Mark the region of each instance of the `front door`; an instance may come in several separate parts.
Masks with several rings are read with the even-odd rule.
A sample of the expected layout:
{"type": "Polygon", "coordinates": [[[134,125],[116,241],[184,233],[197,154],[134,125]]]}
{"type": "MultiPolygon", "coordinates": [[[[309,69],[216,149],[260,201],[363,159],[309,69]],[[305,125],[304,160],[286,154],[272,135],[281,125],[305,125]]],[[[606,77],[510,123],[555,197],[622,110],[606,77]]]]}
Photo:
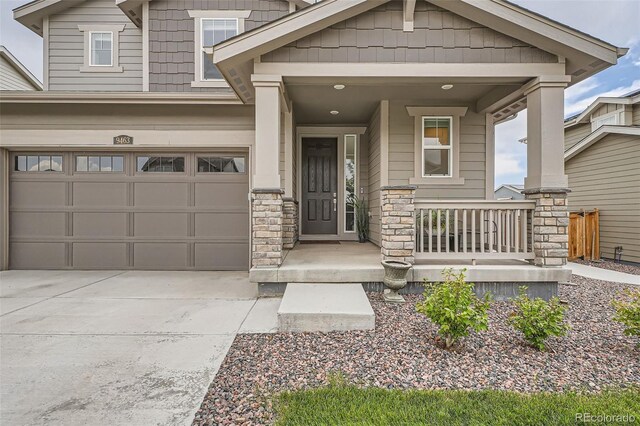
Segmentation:
{"type": "Polygon", "coordinates": [[[313,234],[337,234],[337,219],[338,215],[337,190],[337,138],[302,138],[302,233],[306,235],[313,234]]]}

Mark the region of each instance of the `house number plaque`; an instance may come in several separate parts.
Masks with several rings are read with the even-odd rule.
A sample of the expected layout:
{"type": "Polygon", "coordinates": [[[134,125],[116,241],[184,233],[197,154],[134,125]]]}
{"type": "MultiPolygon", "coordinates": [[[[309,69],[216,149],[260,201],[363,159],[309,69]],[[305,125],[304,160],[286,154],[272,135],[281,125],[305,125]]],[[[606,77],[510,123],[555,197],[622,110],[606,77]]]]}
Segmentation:
{"type": "Polygon", "coordinates": [[[115,145],[129,145],[133,144],[133,138],[132,136],[124,135],[120,135],[115,137],[114,136],[113,143],[115,145]]]}

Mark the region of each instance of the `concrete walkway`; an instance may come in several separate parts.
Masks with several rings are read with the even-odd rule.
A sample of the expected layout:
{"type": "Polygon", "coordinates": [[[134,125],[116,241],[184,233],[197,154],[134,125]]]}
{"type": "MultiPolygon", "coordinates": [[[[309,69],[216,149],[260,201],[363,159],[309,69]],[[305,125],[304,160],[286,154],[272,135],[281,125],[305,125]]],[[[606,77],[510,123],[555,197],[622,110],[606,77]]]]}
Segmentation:
{"type": "Polygon", "coordinates": [[[0,273],[0,416],[2,424],[13,425],[190,425],[213,378],[238,332],[272,332],[276,330],[279,299],[256,299],[256,287],[248,282],[248,273],[175,272],[52,271],[8,271],[0,273]]]}
{"type": "Polygon", "coordinates": [[[627,284],[640,285],[640,276],[626,273],[619,272],[571,262],[569,262],[568,266],[572,271],[573,274],[588,278],[619,283],[627,284]]]}

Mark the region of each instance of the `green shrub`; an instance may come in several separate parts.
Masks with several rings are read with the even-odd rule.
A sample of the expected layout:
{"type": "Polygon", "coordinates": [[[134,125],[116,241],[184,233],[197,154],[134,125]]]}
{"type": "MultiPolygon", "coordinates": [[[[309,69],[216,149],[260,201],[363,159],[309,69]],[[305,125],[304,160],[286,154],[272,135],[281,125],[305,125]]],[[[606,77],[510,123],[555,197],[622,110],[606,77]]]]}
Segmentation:
{"type": "Polygon", "coordinates": [[[527,296],[526,291],[527,287],[520,287],[520,295],[515,301],[516,310],[509,319],[509,323],[517,330],[523,334],[525,339],[530,345],[539,350],[544,350],[545,346],[544,342],[551,336],[561,336],[565,335],[569,327],[563,323],[565,308],[561,306],[558,298],[554,297],[548,302],[540,298],[531,299],[527,296]]]}
{"type": "MultiPolygon", "coordinates": [[[[624,334],[630,336],[640,336],[640,290],[636,289],[628,289],[622,293],[623,297],[626,296],[626,299],[611,302],[615,309],[616,313],[613,319],[618,322],[622,323],[625,327],[624,334]]],[[[640,346],[640,341],[637,345],[640,346]]]]}
{"type": "Polygon", "coordinates": [[[416,305],[416,310],[426,316],[439,327],[438,333],[444,338],[445,347],[449,348],[461,338],[467,336],[471,330],[479,331],[486,330],[488,326],[489,295],[487,294],[484,299],[479,299],[473,291],[474,284],[465,282],[465,269],[456,275],[451,269],[445,269],[443,273],[444,281],[436,284],[425,283],[424,300],[416,305]]]}

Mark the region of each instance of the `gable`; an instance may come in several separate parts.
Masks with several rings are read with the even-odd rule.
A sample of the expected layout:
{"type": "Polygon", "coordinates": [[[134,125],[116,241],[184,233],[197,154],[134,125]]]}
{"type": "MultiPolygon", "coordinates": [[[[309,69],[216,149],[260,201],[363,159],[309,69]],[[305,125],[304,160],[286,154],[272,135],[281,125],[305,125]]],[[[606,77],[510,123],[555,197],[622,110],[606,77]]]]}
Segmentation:
{"type": "Polygon", "coordinates": [[[557,56],[426,2],[416,2],[414,17],[414,30],[410,32],[403,31],[403,3],[391,1],[359,15],[338,23],[262,55],[262,62],[334,62],[357,63],[393,62],[398,63],[551,63],[559,61],[557,56]]]}

